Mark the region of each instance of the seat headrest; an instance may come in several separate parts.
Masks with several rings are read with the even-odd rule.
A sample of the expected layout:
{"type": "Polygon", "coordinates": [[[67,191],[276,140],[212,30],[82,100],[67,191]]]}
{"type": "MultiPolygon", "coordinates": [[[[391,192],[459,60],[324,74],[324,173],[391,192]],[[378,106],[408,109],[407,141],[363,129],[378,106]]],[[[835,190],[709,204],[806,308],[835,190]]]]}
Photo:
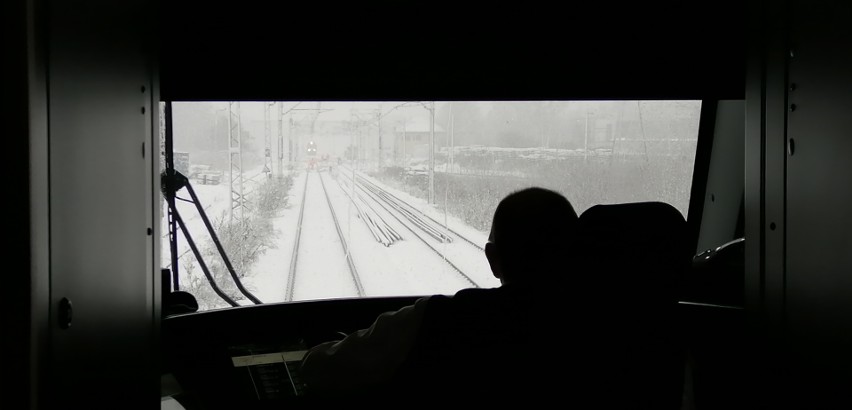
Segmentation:
{"type": "Polygon", "coordinates": [[[684,233],[686,221],[678,210],[669,204],[661,202],[638,202],[593,206],[582,213],[579,219],[581,228],[585,231],[604,231],[617,232],[625,234],[643,234],[648,238],[669,237],[673,234],[680,235],[684,233]]]}
{"type": "Polygon", "coordinates": [[[687,238],[686,221],[677,209],[668,204],[660,202],[639,202],[593,206],[580,215],[578,227],[578,247],[585,262],[586,270],[593,273],[601,283],[622,283],[624,291],[629,293],[631,287],[644,288],[656,288],[655,291],[662,291],[661,287],[669,288],[688,268],[692,255],[687,238]]]}

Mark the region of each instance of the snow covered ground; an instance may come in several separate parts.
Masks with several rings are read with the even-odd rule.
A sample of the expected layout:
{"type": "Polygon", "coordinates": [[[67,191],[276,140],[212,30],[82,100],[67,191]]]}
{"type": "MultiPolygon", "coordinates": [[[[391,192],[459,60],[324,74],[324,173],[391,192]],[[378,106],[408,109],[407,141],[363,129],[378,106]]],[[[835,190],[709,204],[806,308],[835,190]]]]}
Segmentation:
{"type": "MultiPolygon", "coordinates": [[[[302,201],[306,200],[303,218],[292,300],[307,300],[358,296],[357,288],[347,265],[340,237],[334,225],[329,208],[331,202],[366,296],[424,295],[438,293],[449,294],[474,285],[457,272],[445,259],[460,269],[479,287],[497,287],[500,282],[492,276],[482,250],[458,238],[451,243],[442,243],[411,227],[399,213],[395,215],[374,203],[374,207],[404,239],[387,247],[375,240],[350,199],[352,186],[337,178],[351,178],[351,174],[299,170],[295,176],[289,197],[289,205],[270,221],[274,230],[274,246],[266,250],[242,280],[246,287],[265,304],[288,301],[288,279],[302,201]],[[324,183],[329,199],[325,197],[320,177],[324,183]],[[307,185],[307,197],[303,193],[307,185]]],[[[485,233],[466,226],[456,218],[446,216],[420,199],[386,186],[360,172],[358,177],[368,179],[437,221],[482,246],[488,237],[485,233]]],[[[193,185],[196,192],[210,219],[226,218],[230,204],[228,183],[217,185],[193,185]]],[[[178,200],[177,207],[195,241],[199,244],[209,236],[193,204],[178,200]]],[[[178,253],[185,255],[180,264],[181,283],[189,283],[191,276],[197,281],[204,277],[197,263],[186,268],[185,259],[192,256],[185,239],[180,237],[178,253]]],[[[162,266],[170,265],[168,236],[164,235],[162,242],[162,266]]],[[[264,177],[257,171],[258,176],[246,181],[245,192],[251,192],[264,177]]],[[[190,195],[182,189],[177,195],[188,200],[190,195]]],[[[167,220],[163,219],[163,233],[167,232],[167,220]]]]}

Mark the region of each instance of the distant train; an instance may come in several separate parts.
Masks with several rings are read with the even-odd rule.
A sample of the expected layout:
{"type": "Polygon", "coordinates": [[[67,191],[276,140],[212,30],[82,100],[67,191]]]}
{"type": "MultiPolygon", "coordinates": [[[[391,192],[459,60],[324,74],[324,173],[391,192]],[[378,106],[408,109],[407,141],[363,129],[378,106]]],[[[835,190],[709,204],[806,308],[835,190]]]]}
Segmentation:
{"type": "Polygon", "coordinates": [[[314,141],[310,141],[307,145],[307,154],[312,156],[315,155],[316,155],[317,151],[316,143],[314,141]]]}

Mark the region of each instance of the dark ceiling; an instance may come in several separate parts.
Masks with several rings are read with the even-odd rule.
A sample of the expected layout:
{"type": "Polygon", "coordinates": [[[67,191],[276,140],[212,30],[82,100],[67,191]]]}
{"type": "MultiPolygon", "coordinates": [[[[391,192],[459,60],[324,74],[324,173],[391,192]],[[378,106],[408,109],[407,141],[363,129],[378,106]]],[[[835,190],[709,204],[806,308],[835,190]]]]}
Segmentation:
{"type": "Polygon", "coordinates": [[[745,66],[745,7],[734,1],[658,2],[628,6],[602,2],[596,6],[577,6],[567,1],[545,6],[531,2],[452,3],[440,1],[416,4],[411,2],[369,1],[354,3],[314,2],[309,5],[280,2],[265,5],[256,0],[234,0],[228,5],[190,0],[162,4],[159,11],[161,98],[173,100],[448,100],[743,98],[745,66]]]}

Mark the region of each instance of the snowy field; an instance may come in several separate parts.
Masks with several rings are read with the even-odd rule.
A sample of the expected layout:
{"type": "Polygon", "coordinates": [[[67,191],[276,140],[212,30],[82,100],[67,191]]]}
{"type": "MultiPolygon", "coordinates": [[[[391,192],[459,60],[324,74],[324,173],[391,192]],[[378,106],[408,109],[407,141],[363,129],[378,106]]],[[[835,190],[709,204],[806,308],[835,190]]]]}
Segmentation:
{"type": "MultiPolygon", "coordinates": [[[[432,238],[385,204],[371,203],[372,207],[403,239],[387,246],[377,241],[359,215],[352,201],[351,171],[341,169],[335,172],[308,170],[295,171],[294,180],[289,197],[289,205],[270,220],[273,227],[273,245],[260,256],[249,272],[240,272],[244,286],[264,303],[335,298],[435,294],[451,294],[465,287],[497,287],[500,282],[492,276],[482,249],[488,234],[466,226],[456,218],[445,215],[422,200],[386,186],[358,171],[357,177],[366,179],[433,219],[432,223],[443,228],[454,241],[442,242],[432,238]],[[341,241],[345,241],[357,272],[349,269],[341,241]],[[291,277],[291,268],[296,234],[300,232],[296,263],[291,277]],[[335,228],[329,204],[333,207],[340,229],[335,228]],[[356,273],[364,294],[359,295],[354,278],[356,273]],[[297,229],[303,200],[305,201],[300,230],[297,229]],[[479,247],[460,239],[457,234],[463,235],[479,247]]],[[[229,186],[227,182],[217,185],[192,185],[210,219],[228,218],[229,202],[229,186]]],[[[193,255],[185,239],[181,236],[179,244],[181,283],[206,283],[198,263],[186,263],[193,255]]],[[[193,204],[178,200],[177,207],[195,241],[199,246],[209,236],[193,204]]],[[[265,176],[258,171],[245,182],[244,190],[249,193],[265,176]]],[[[164,266],[170,266],[168,236],[164,234],[162,256],[164,266]]],[[[178,192],[178,197],[190,199],[185,189],[178,192]]],[[[167,223],[164,217],[163,232],[168,232],[167,223]]],[[[214,307],[228,307],[222,301],[214,307]]],[[[363,198],[373,199],[356,189],[363,198]]],[[[250,304],[248,300],[240,300],[240,304],[250,304]]]]}

